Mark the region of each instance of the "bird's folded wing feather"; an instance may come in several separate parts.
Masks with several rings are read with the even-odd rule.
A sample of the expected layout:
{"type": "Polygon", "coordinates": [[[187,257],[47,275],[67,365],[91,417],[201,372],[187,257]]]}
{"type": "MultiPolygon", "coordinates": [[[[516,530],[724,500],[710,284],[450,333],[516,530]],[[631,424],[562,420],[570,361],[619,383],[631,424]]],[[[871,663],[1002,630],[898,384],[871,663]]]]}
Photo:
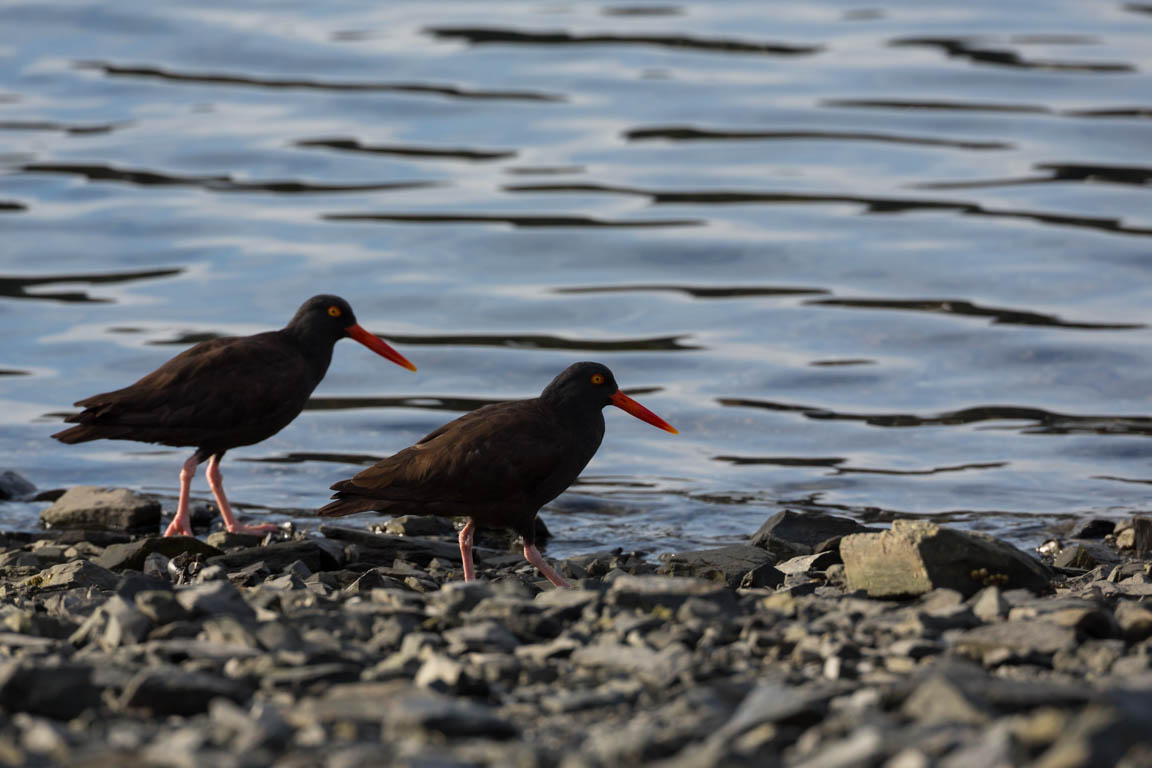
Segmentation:
{"type": "Polygon", "coordinates": [[[75,419],[80,422],[149,427],[156,426],[213,429],[229,428],[256,420],[277,419],[299,409],[315,385],[300,375],[298,360],[289,348],[273,343],[262,334],[254,337],[216,339],[201,343],[181,353],[135,383],[123,389],[90,397],[75,404],[89,409],[75,419]]]}
{"type": "Polygon", "coordinates": [[[531,400],[485,406],[441,427],[411,446],[346,480],[331,486],[343,494],[399,501],[438,501],[477,504],[499,502],[511,496],[526,493],[547,482],[563,463],[565,439],[555,422],[531,400]]]}

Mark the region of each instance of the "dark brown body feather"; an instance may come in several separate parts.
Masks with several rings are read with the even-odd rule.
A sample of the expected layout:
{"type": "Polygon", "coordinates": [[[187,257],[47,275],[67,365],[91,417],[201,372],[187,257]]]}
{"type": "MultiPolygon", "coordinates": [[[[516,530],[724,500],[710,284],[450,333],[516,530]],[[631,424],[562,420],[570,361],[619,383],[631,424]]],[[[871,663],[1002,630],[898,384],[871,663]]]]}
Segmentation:
{"type": "Polygon", "coordinates": [[[196,446],[203,458],[237,447],[257,443],[280,431],[301,412],[308,398],[323,377],[331,360],[332,343],[314,344],[287,329],[245,337],[212,339],[191,347],[126,388],[90,397],[75,403],[86,410],[65,420],[80,425],[52,435],[65,444],[100,439],[125,439],[175,446],[196,446]]]}
{"type": "Polygon", "coordinates": [[[594,455],[604,435],[604,421],[599,406],[574,409],[559,407],[543,397],[485,406],[442,426],[411,446],[348,479],[332,485],[335,500],[318,511],[321,516],[337,516],[372,510],[392,514],[429,514],[443,516],[469,516],[480,526],[507,527],[522,535],[526,545],[534,544],[534,519],[540,507],[560,494],[574,481],[594,455]]]}

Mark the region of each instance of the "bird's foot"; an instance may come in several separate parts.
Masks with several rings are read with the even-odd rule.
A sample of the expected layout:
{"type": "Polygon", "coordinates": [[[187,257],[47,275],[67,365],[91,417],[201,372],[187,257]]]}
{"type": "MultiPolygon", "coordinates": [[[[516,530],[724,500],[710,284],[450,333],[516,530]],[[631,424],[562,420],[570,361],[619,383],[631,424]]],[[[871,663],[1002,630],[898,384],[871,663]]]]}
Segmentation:
{"type": "Polygon", "coordinates": [[[227,526],[227,530],[232,533],[262,535],[279,530],[278,526],[272,523],[262,523],[249,525],[236,522],[233,526],[227,526]]]}
{"type": "Polygon", "coordinates": [[[164,536],[194,536],[189,517],[184,517],[176,516],[165,529],[164,536]]]}

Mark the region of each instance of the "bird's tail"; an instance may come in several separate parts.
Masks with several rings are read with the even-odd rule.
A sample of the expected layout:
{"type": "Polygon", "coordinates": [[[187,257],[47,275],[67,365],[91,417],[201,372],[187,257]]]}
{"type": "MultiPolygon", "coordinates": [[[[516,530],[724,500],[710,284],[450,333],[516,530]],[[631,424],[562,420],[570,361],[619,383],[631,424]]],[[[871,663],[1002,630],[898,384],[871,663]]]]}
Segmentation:
{"type": "Polygon", "coordinates": [[[318,515],[324,517],[333,517],[344,516],[361,512],[377,510],[379,507],[386,506],[387,502],[381,500],[355,496],[343,497],[337,494],[338,498],[317,510],[318,515]]]}
{"type": "Polygon", "coordinates": [[[116,437],[110,431],[108,427],[97,424],[81,424],[50,435],[51,437],[67,444],[72,444],[110,437],[116,437]]]}

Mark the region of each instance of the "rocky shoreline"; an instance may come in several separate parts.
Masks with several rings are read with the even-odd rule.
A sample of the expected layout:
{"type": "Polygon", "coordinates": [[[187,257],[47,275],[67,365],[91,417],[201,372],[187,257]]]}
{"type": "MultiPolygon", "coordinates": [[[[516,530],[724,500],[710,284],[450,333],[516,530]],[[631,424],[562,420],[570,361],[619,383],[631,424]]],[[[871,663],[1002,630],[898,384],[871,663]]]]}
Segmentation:
{"type": "Polygon", "coordinates": [[[914,520],[870,530],[851,519],[783,511],[745,544],[649,559],[617,549],[555,562],[575,588],[554,590],[499,536],[477,542],[478,581],[464,584],[451,524],[422,518],[390,520],[384,533],[338,526],[253,537],[216,532],[202,538],[158,538],[160,505],[131,491],[72,490],[44,512],[54,527],[35,533],[0,532],[0,765],[171,766],[494,766],[584,768],[633,765],[942,768],[1137,766],[1152,765],[1152,588],[1147,521],[1087,521],[1045,544],[1043,562],[995,539],[914,520]]]}

